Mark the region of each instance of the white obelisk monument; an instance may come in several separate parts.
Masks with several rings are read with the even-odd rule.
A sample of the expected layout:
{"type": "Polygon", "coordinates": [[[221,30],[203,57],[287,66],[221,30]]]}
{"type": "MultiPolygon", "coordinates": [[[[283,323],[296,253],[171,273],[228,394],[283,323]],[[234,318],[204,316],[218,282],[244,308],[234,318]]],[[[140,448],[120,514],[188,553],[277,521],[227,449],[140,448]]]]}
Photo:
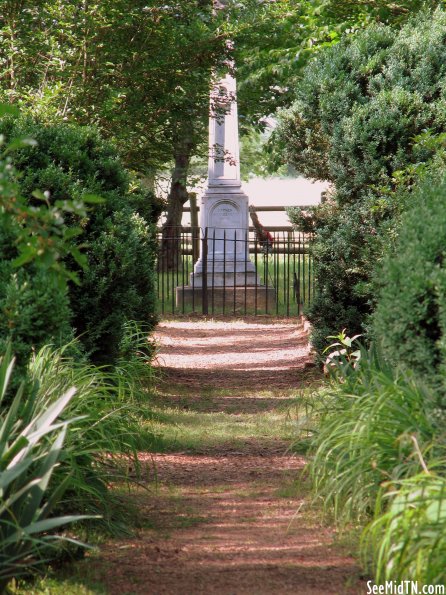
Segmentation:
{"type": "Polygon", "coordinates": [[[212,269],[212,283],[214,287],[223,286],[250,286],[259,284],[254,266],[249,257],[249,223],[248,196],[242,191],[240,175],[238,119],[236,96],[236,84],[233,75],[227,74],[215,87],[211,95],[211,110],[209,124],[209,157],[207,186],[203,195],[200,209],[201,217],[200,225],[203,233],[207,228],[207,264],[202,253],[195,266],[190,283],[197,287],[201,287],[203,267],[207,266],[208,274],[212,269]]]}
{"type": "MultiPolygon", "coordinates": [[[[200,224],[202,237],[200,256],[191,274],[189,286],[177,287],[176,292],[177,305],[191,304],[197,307],[210,301],[213,307],[231,303],[234,309],[248,311],[273,309],[275,304],[275,291],[273,287],[261,285],[254,266],[249,257],[249,222],[248,197],[242,190],[240,174],[238,118],[236,94],[236,81],[230,72],[232,68],[228,63],[228,73],[216,83],[211,93],[210,104],[208,181],[201,201],[200,216],[200,224]]],[[[216,9],[224,7],[224,2],[215,0],[216,9]]]]}

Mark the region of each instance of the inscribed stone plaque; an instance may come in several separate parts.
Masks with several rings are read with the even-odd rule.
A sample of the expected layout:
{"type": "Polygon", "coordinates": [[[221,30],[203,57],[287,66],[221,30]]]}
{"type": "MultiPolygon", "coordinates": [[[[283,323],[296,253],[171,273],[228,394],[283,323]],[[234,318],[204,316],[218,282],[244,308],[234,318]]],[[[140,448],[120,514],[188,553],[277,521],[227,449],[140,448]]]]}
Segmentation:
{"type": "Polygon", "coordinates": [[[210,248],[213,254],[218,256],[225,253],[227,258],[233,258],[229,255],[236,253],[241,254],[244,248],[243,242],[245,238],[242,230],[240,229],[241,225],[241,212],[237,205],[229,201],[221,201],[216,204],[210,213],[209,222],[209,236],[210,248]]]}
{"type": "Polygon", "coordinates": [[[211,213],[210,220],[210,227],[228,229],[240,227],[240,216],[239,209],[234,204],[228,201],[217,203],[211,213]]]}

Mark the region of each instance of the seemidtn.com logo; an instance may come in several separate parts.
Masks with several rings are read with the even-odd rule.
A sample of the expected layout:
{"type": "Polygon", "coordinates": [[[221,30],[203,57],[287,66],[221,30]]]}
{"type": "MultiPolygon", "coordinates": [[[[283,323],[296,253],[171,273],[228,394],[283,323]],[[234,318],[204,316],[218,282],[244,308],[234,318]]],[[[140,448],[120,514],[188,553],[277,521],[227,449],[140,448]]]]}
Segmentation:
{"type": "Polygon", "coordinates": [[[446,595],[446,590],[445,585],[422,585],[416,581],[405,580],[400,582],[394,581],[387,581],[382,584],[374,584],[373,581],[367,581],[367,594],[370,595],[446,595]]]}

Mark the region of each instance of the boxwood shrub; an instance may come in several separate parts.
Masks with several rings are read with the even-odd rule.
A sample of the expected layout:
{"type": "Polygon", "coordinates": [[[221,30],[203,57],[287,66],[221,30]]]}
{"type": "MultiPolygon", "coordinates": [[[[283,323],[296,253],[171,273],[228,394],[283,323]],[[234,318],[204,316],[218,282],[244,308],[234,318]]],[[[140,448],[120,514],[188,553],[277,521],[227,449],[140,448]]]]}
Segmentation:
{"type": "Polygon", "coordinates": [[[446,358],[446,179],[440,182],[425,184],[413,195],[412,206],[403,216],[398,238],[393,249],[388,251],[376,280],[379,287],[378,303],[373,319],[375,335],[382,345],[386,357],[392,362],[414,371],[428,383],[445,386],[446,358]]]}
{"type": "MultiPolygon", "coordinates": [[[[104,203],[92,208],[86,220],[66,222],[80,224],[84,231],[79,240],[88,259],[88,269],[84,272],[74,261],[69,263],[69,268],[76,271],[81,280],[80,286],[70,283],[68,294],[68,305],[62,315],[62,297],[49,296],[50,288],[45,288],[46,308],[36,308],[41,301],[41,294],[34,297],[35,311],[34,316],[40,316],[41,334],[32,332],[30,324],[28,338],[24,322],[22,340],[30,345],[39,346],[50,339],[54,341],[54,320],[58,320],[57,327],[63,336],[62,345],[68,337],[64,329],[72,325],[74,334],[78,335],[87,353],[94,362],[111,363],[115,359],[126,321],[135,320],[150,326],[154,323],[155,251],[155,225],[159,212],[159,204],[153,195],[132,179],[121,161],[115,148],[103,140],[96,129],[66,124],[46,125],[27,117],[3,119],[0,130],[7,138],[30,137],[37,141],[37,146],[20,149],[14,153],[14,164],[19,173],[18,181],[21,193],[31,203],[36,200],[32,195],[33,190],[49,191],[49,201],[68,199],[82,199],[83,194],[95,194],[104,198],[104,203]]],[[[38,284],[31,282],[29,291],[36,292],[38,284]]]]}
{"type": "Polygon", "coordinates": [[[315,213],[317,298],[308,313],[315,330],[314,343],[319,349],[324,347],[325,336],[335,334],[346,326],[348,334],[364,333],[368,326],[368,314],[374,310],[375,298],[371,278],[383,255],[383,250],[395,228],[394,222],[404,209],[405,191],[413,186],[424,165],[435,159],[438,146],[433,143],[420,143],[420,136],[426,135],[435,140],[446,132],[445,103],[446,81],[446,13],[443,8],[414,15],[399,31],[383,25],[374,25],[344,39],[336,46],[322,50],[308,66],[296,90],[296,100],[292,108],[283,114],[274,138],[290,163],[304,176],[331,182],[334,208],[315,213]]]}

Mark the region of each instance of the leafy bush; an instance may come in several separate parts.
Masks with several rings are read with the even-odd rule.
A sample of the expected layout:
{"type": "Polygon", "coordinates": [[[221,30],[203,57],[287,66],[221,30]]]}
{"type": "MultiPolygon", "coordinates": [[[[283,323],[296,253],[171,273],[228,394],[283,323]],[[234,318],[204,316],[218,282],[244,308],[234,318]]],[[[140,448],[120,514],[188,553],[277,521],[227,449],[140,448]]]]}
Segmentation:
{"type": "Polygon", "coordinates": [[[53,277],[33,266],[17,271],[12,268],[11,262],[3,261],[0,265],[0,307],[3,314],[0,318],[0,353],[4,353],[7,343],[11,341],[14,347],[19,365],[19,370],[23,370],[30,356],[32,346],[39,346],[51,341],[60,346],[72,340],[72,329],[70,324],[71,314],[67,293],[53,277]]]}
{"type": "MultiPolygon", "coordinates": [[[[54,395],[51,404],[38,403],[34,389],[24,402],[24,386],[22,383],[8,411],[0,409],[0,590],[2,593],[10,579],[29,572],[32,568],[55,557],[56,544],[67,540],[56,531],[66,524],[85,519],[82,515],[71,515],[55,517],[51,515],[62,499],[68,485],[67,474],[55,486],[52,476],[62,455],[69,419],[62,421],[58,420],[73,398],[76,389],[71,388],[62,394],[54,395]]],[[[7,392],[14,366],[9,347],[0,361],[0,407],[7,392]]]]}
{"type": "Polygon", "coordinates": [[[87,217],[79,218],[75,213],[67,223],[70,227],[81,225],[83,231],[78,243],[84,243],[88,266],[85,271],[73,258],[69,263],[69,268],[76,272],[81,281],[81,288],[72,283],[69,289],[69,299],[75,333],[80,335],[87,352],[95,361],[112,362],[117,355],[118,346],[127,320],[136,320],[149,324],[154,322],[154,261],[155,257],[154,224],[159,213],[159,206],[152,195],[144,191],[131,181],[114,148],[102,140],[95,129],[64,124],[44,125],[28,118],[10,118],[3,121],[1,131],[9,138],[26,136],[37,140],[37,146],[20,149],[15,153],[14,162],[20,174],[18,182],[21,193],[34,206],[38,200],[32,194],[37,189],[48,192],[51,205],[58,200],[70,199],[76,202],[91,194],[103,196],[104,203],[91,210],[87,217]]]}
{"type": "MultiPolygon", "coordinates": [[[[73,240],[79,230],[66,224],[67,216],[86,217],[86,207],[83,201],[55,201],[53,205],[47,204],[44,196],[39,194],[39,204],[30,206],[21,195],[17,182],[17,173],[8,154],[13,148],[32,144],[28,138],[5,146],[0,138],[0,143],[4,148],[0,161],[0,177],[2,182],[0,200],[0,354],[11,341],[18,361],[14,382],[20,382],[20,371],[25,369],[32,348],[50,341],[59,346],[72,338],[70,321],[72,316],[66,289],[66,279],[77,279],[62,261],[73,256],[82,265],[83,257],[73,240]]],[[[0,115],[4,107],[0,105],[0,115]]]]}
{"type": "Polygon", "coordinates": [[[303,216],[297,209],[289,215],[292,222],[297,226],[316,233],[316,239],[312,247],[312,252],[315,262],[314,272],[317,285],[312,303],[306,312],[313,325],[312,344],[320,353],[326,345],[326,338],[339,328],[346,328],[351,335],[364,332],[364,321],[372,313],[373,303],[371,297],[371,280],[376,262],[376,252],[380,250],[381,238],[377,233],[377,218],[371,217],[368,206],[361,203],[351,205],[347,210],[330,201],[312,210],[311,217],[317,222],[310,227],[308,217],[303,216]]]}
{"type": "Polygon", "coordinates": [[[74,312],[73,322],[75,328],[88,352],[96,363],[107,363],[115,360],[119,352],[119,345],[123,338],[126,324],[129,320],[135,320],[145,324],[150,331],[155,319],[155,264],[156,248],[154,228],[130,207],[111,213],[98,224],[93,223],[86,231],[89,242],[87,253],[89,261],[89,269],[83,273],[81,286],[73,286],[70,291],[70,302],[74,312]]]}
{"type": "Polygon", "coordinates": [[[425,184],[414,194],[412,207],[403,217],[398,238],[393,249],[389,251],[377,279],[380,289],[377,307],[374,317],[375,334],[382,344],[385,355],[393,363],[414,371],[429,383],[438,385],[442,382],[444,395],[444,383],[446,348],[446,272],[444,267],[446,239],[446,230],[444,224],[446,216],[446,179],[442,182],[425,184]]]}
{"type": "MultiPolygon", "coordinates": [[[[290,164],[307,177],[330,181],[333,185],[332,208],[323,207],[314,211],[315,230],[317,235],[315,272],[318,297],[308,313],[315,329],[314,342],[319,349],[323,347],[324,337],[346,326],[350,334],[362,333],[367,325],[367,316],[373,310],[375,299],[371,277],[395,228],[395,219],[405,207],[405,188],[411,188],[425,168],[419,164],[428,164],[435,159],[439,147],[432,143],[420,142],[420,135],[427,134],[434,138],[442,136],[446,129],[444,110],[446,70],[446,12],[440,8],[433,12],[419,13],[398,32],[388,27],[375,25],[345,39],[336,46],[320,52],[308,67],[296,91],[297,99],[293,107],[282,115],[282,123],[274,138],[281,145],[290,164]]],[[[301,226],[302,218],[296,212],[294,222],[301,226]]]]}

